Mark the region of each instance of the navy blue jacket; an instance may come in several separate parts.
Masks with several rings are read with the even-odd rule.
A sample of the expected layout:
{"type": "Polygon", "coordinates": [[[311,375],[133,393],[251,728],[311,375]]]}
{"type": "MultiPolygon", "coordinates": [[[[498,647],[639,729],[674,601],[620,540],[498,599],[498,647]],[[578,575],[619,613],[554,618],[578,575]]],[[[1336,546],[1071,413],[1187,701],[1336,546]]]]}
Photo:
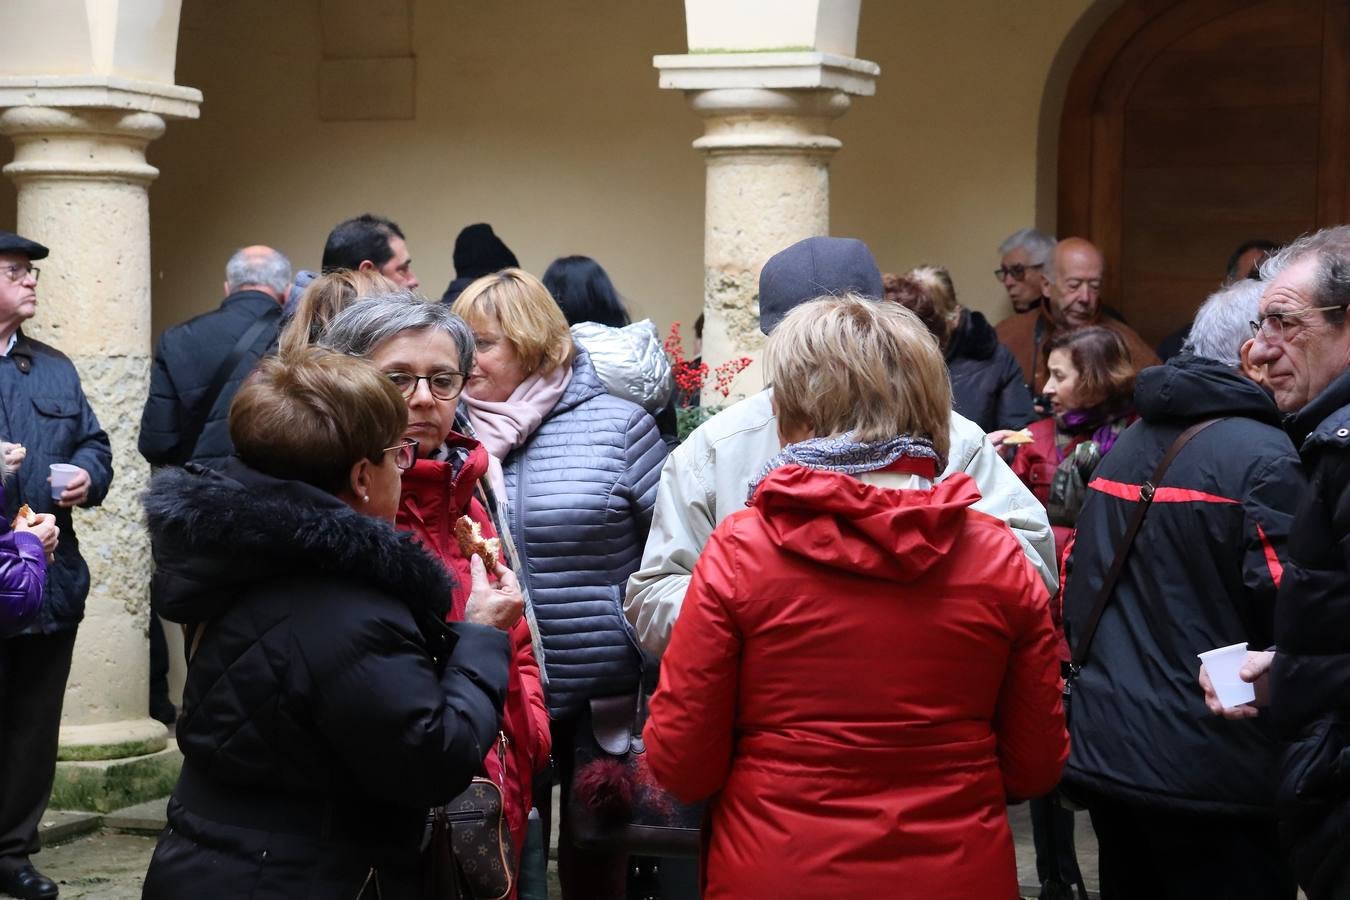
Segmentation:
{"type": "Polygon", "coordinates": [[[578,347],[570,384],[550,414],[523,445],[510,453],[502,465],[509,495],[511,528],[522,562],[540,630],[548,681],[546,692],[551,717],[566,718],[579,714],[588,699],[636,690],[642,671],[638,644],[621,608],[627,577],[638,568],[648,533],[661,467],[669,450],[652,418],[639,405],[608,395],[584,350],[578,347]]]}
{"type": "Polygon", "coordinates": [[[23,444],[28,450],[11,490],[5,492],[3,516],[12,522],[20,506],[26,503],[37,513],[53,513],[61,533],[54,561],[48,568],[44,607],[37,620],[20,633],[53,633],[75,629],[82,619],[90,583],[89,570],[82,557],[69,508],[57,507],[51,496],[49,466],[54,463],[70,463],[88,471],[91,481],[85,508],[98,506],[107,494],[113,477],[111,446],[83,392],[77,370],[65,355],[44,343],[28,338],[20,329],[16,345],[8,356],[0,358],[0,439],[23,444]]]}
{"type": "Polygon", "coordinates": [[[1139,375],[1134,398],[1141,419],[1123,433],[1095,470],[1077,525],[1064,588],[1063,611],[1069,638],[1076,647],[1137,502],[1138,492],[1182,430],[1205,419],[1223,419],[1196,436],[1171,463],[1141,526],[1111,600],[1102,617],[1074,692],[1070,719],[1071,753],[1063,778],[1072,786],[1138,806],[1209,815],[1272,816],[1280,749],[1260,721],[1229,721],[1209,713],[1195,682],[1199,652],[1244,641],[1255,650],[1272,644],[1277,590],[1288,572],[1290,526],[1304,483],[1297,454],[1272,399],[1252,381],[1217,363],[1185,354],[1139,375]]]}
{"type": "Polygon", "coordinates": [[[1295,515],[1289,541],[1290,555],[1276,605],[1275,632],[1277,652],[1271,674],[1271,716],[1286,746],[1277,801],[1282,831],[1298,880],[1311,897],[1330,896],[1331,886],[1350,856],[1350,375],[1347,371],[1286,423],[1291,436],[1298,445],[1310,481],[1295,515]]]}
{"type": "Polygon", "coordinates": [[[218,469],[234,451],[228,430],[228,410],[235,394],[260,357],[275,345],[280,323],[280,307],[275,299],[260,291],[246,290],[227,296],[219,308],[166,330],[159,340],[152,369],[149,395],[143,413],[138,448],[150,465],[181,465],[191,460],[218,469]],[[201,421],[202,405],[212,399],[206,396],[218,372],[244,333],[263,315],[272,315],[272,320],[255,339],[208,410],[199,436],[189,433],[194,422],[201,421]]]}
{"type": "Polygon", "coordinates": [[[1010,350],[999,342],[996,331],[981,313],[962,309],[959,323],[947,345],[945,355],[951,379],[954,411],[977,423],[985,431],[1022,428],[1037,418],[1030,391],[1027,387],[1020,365],[1010,350]]]}

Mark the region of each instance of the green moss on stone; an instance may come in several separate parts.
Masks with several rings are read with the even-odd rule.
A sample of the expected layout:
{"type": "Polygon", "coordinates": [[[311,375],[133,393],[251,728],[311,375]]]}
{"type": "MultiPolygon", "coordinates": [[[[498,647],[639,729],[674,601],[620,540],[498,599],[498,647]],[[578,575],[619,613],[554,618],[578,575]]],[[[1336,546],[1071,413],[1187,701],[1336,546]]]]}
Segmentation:
{"type": "Polygon", "coordinates": [[[70,761],[58,763],[50,804],[50,808],[88,810],[104,813],[169,795],[176,783],[182,760],[181,754],[175,747],[155,753],[124,759],[94,761],[70,761]]]}

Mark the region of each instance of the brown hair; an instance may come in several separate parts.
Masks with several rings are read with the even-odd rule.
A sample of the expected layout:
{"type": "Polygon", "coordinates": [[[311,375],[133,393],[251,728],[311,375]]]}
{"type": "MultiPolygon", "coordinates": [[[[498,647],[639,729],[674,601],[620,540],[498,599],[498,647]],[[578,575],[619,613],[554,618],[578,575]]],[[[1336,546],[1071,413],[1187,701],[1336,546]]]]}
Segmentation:
{"type": "Polygon", "coordinates": [[[368,361],[310,346],[290,354],[264,358],[236,394],[229,411],[230,434],[239,457],[253,469],[276,478],[300,481],[334,493],[346,486],[352,466],[363,459],[381,462],[383,450],[396,444],[406,429],[408,411],[405,400],[390,380],[368,361]]]}
{"type": "Polygon", "coordinates": [[[305,347],[315,344],[327,323],[356,299],[382,295],[396,290],[394,283],[378,272],[342,269],[316,277],[305,289],[298,300],[294,314],[282,330],[278,342],[278,349],[281,354],[293,353],[305,347]]]}
{"type": "Polygon", "coordinates": [[[951,391],[947,367],[935,340],[917,316],[898,304],[874,301],[852,294],[841,297],[823,297],[793,309],[770,334],[763,357],[767,380],[772,384],[778,418],[790,428],[806,427],[819,437],[853,431],[859,441],[882,440],[900,435],[930,438],[938,454],[945,458],[950,441],[951,391]]]}
{"type": "Polygon", "coordinates": [[[551,369],[572,363],[574,347],[567,321],[559,306],[542,283],[532,275],[518,268],[508,268],[473,281],[453,303],[451,310],[477,332],[493,318],[499,322],[504,338],[512,344],[528,375],[544,368],[551,369]]]}
{"type": "Polygon", "coordinates": [[[1089,326],[1061,333],[1051,340],[1047,348],[1047,354],[1059,349],[1068,352],[1072,364],[1078,375],[1077,388],[1079,408],[1090,408],[1104,405],[1112,407],[1129,405],[1132,400],[1136,372],[1127,344],[1117,332],[1102,326],[1089,326]]]}

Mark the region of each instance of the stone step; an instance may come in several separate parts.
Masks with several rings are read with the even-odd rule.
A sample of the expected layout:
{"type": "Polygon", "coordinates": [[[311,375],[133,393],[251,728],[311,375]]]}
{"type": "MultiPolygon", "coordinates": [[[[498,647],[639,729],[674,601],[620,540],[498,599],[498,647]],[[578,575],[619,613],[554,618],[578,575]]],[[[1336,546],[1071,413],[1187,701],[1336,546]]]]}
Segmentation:
{"type": "Polygon", "coordinates": [[[57,810],[48,809],[39,826],[39,839],[43,846],[59,843],[97,831],[102,827],[102,815],[96,812],[57,810]]]}
{"type": "Polygon", "coordinates": [[[103,818],[103,828],[128,833],[156,836],[165,828],[166,820],[167,798],[160,798],[124,808],[107,814],[103,818]]]}

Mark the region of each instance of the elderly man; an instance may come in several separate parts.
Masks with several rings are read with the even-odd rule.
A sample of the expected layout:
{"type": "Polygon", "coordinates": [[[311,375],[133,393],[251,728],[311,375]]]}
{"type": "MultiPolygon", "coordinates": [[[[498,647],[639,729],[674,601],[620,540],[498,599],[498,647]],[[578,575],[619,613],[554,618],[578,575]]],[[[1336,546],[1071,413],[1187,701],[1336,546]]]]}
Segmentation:
{"type": "MultiPolygon", "coordinates": [[[[1251,364],[1262,367],[1280,410],[1291,414],[1284,424],[1300,452],[1308,482],[1289,533],[1289,555],[1275,609],[1275,652],[1251,652],[1242,672],[1242,679],[1257,683],[1258,704],[1268,699],[1274,727],[1286,744],[1277,801],[1285,847],[1290,850],[1297,878],[1312,900],[1350,897],[1350,785],[1343,760],[1350,757],[1350,329],[1346,321],[1350,300],[1350,227],[1341,226],[1300,239],[1275,255],[1261,269],[1267,285],[1255,322],[1256,336],[1249,355],[1251,364]]],[[[1203,670],[1200,677],[1210,709],[1233,719],[1257,715],[1254,705],[1222,709],[1203,670]]]]}
{"type": "Polygon", "coordinates": [[[1262,294],[1261,283],[1247,280],[1213,294],[1198,312],[1184,355],[1140,374],[1134,397],[1142,420],[1125,432],[1094,473],[1078,522],[1064,589],[1065,626],[1076,650],[1088,639],[1088,655],[1073,690],[1072,753],[1063,780],[1089,809],[1100,848],[1100,889],[1103,900],[1153,896],[1164,883],[1172,896],[1292,900],[1296,892],[1293,876],[1278,849],[1273,802],[1279,746],[1257,723],[1221,723],[1204,715],[1192,685],[1197,651],[1244,642],[1263,648],[1272,643],[1276,595],[1289,558],[1288,533],[1304,484],[1297,452],[1281,426],[1281,415],[1270,396],[1243,372],[1241,353],[1262,294]],[[1217,420],[1187,443],[1166,470],[1094,634],[1086,635],[1105,575],[1111,568],[1145,484],[1182,431],[1207,420],[1217,420]]]}
{"type": "Polygon", "coordinates": [[[1040,307],[1047,292],[1048,286],[1045,271],[1056,244],[1055,238],[1034,228],[1024,228],[1011,235],[999,246],[1000,266],[994,273],[1004,288],[1014,309],[1014,316],[1037,311],[1040,307]]]}
{"type": "Polygon", "coordinates": [[[1098,325],[1116,331],[1125,339],[1136,371],[1161,362],[1151,347],[1129,326],[1103,313],[1101,298],[1104,261],[1099,249],[1083,238],[1068,238],[1057,244],[1045,271],[1050,294],[1041,302],[1038,315],[1019,315],[1003,320],[996,328],[1000,341],[1007,345],[1019,362],[1033,394],[1040,394],[1048,377],[1046,348],[1055,335],[1062,330],[1098,325]]]}
{"type": "Polygon", "coordinates": [[[367,213],[338,224],[329,234],[324,247],[321,266],[324,273],[342,269],[376,271],[392,281],[398,287],[415,291],[421,284],[412,268],[412,262],[403,232],[396,223],[386,218],[367,213]]]}
{"type": "MultiPolygon", "coordinates": [[[[727,409],[694,431],[668,458],[663,468],[650,532],[640,569],[629,578],[624,610],[648,652],[658,657],[667,645],[697,558],[718,523],[745,505],[748,488],[763,466],[781,449],[769,388],[727,409]]],[[[796,243],[767,261],[760,277],[760,322],[766,335],[793,308],[818,296],[853,292],[879,301],[883,294],[882,277],[868,248],[858,240],[815,236],[796,243]]],[[[950,456],[941,478],[962,470],[974,478],[984,498],[974,507],[1007,522],[1022,544],[1026,555],[1053,593],[1057,586],[1054,546],[1043,507],[1002,462],[980,428],[957,414],[952,414],[950,456]]]]}
{"type": "Polygon", "coordinates": [[[286,256],[269,247],[258,245],[241,248],[229,260],[225,268],[224,299],[218,308],[165,331],[158,342],[151,377],[150,393],[143,411],[138,448],[150,465],[180,465],[192,461],[216,468],[234,453],[226,420],[235,393],[258,359],[274,345],[279,329],[281,310],[291,279],[291,265],[286,256]]]}
{"type": "Polygon", "coordinates": [[[69,359],[54,348],[24,335],[21,324],[36,315],[39,269],[32,262],[48,257],[47,247],[9,232],[0,232],[0,431],[0,437],[27,448],[14,485],[7,486],[5,520],[12,520],[23,503],[40,513],[54,513],[62,536],[48,569],[43,610],[38,620],[19,635],[0,640],[0,892],[23,898],[57,897],[57,885],[34,868],[29,857],[39,850],[38,827],[53,785],[62,705],[78,626],[82,618],[90,583],[89,570],[81,555],[72,524],[72,508],[98,506],[105,496],[113,479],[111,446],[83,392],[78,373],[69,359]],[[54,463],[70,464],[76,473],[54,499],[49,470],[54,463]]]}

